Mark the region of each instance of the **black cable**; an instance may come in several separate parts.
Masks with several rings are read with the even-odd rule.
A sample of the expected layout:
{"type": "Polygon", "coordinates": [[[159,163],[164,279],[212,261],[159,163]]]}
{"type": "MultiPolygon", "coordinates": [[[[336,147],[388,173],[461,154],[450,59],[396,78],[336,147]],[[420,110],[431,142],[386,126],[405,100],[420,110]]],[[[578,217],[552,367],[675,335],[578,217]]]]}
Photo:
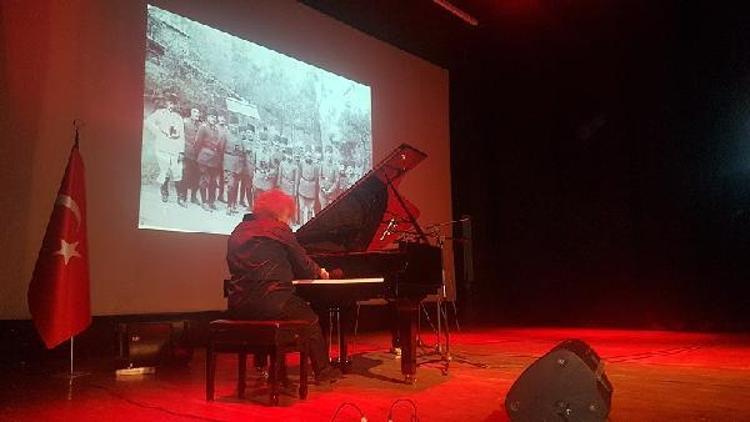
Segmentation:
{"type": "Polygon", "coordinates": [[[361,422],[367,422],[367,419],[363,411],[355,404],[351,402],[342,402],[338,407],[333,415],[331,419],[331,422],[335,421],[336,418],[344,407],[349,406],[350,406],[356,409],[359,413],[361,422]]]}
{"type": "Polygon", "coordinates": [[[393,422],[393,411],[396,405],[402,402],[411,404],[413,409],[413,413],[410,418],[411,422],[418,422],[419,420],[416,403],[412,400],[407,398],[405,399],[398,399],[393,402],[389,410],[387,418],[387,422],[393,422]]]}

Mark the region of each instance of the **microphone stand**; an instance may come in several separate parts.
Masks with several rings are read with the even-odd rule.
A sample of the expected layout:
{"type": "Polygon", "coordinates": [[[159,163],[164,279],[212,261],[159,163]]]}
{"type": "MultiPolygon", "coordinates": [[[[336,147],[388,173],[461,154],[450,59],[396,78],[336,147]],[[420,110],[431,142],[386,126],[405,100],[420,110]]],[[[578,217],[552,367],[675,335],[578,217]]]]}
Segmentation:
{"type": "MultiPolygon", "coordinates": [[[[466,364],[480,368],[486,368],[490,367],[486,363],[470,361],[468,358],[458,355],[452,354],[450,348],[450,328],[447,313],[447,295],[445,271],[443,264],[443,272],[442,283],[436,298],[437,327],[433,325],[426,308],[422,306],[422,309],[428,322],[432,328],[436,335],[436,344],[432,347],[432,351],[421,355],[422,357],[432,355],[437,357],[433,359],[419,362],[418,366],[438,363],[442,364],[441,371],[442,375],[448,375],[451,361],[466,364]],[[443,347],[443,340],[446,345],[443,347]]],[[[428,226],[429,236],[435,238],[438,246],[441,250],[441,257],[444,250],[444,245],[446,240],[454,242],[468,242],[470,239],[459,237],[441,236],[440,229],[445,226],[451,226],[465,222],[470,218],[466,217],[459,220],[451,221],[428,226]]],[[[456,327],[460,332],[455,301],[451,301],[453,306],[456,327]]],[[[418,336],[418,345],[423,348],[425,347],[418,336]]]]}
{"type": "MultiPolygon", "coordinates": [[[[419,362],[418,366],[426,365],[436,363],[442,364],[441,371],[442,375],[448,375],[451,358],[450,351],[450,332],[447,317],[447,310],[444,309],[444,302],[447,297],[446,292],[446,280],[444,266],[443,264],[442,282],[436,297],[436,309],[437,327],[433,324],[429,314],[424,304],[419,304],[422,310],[426,319],[436,336],[436,344],[430,347],[432,351],[422,353],[420,357],[431,356],[436,356],[435,358],[419,362]],[[443,348],[443,337],[445,344],[443,348]]],[[[437,240],[437,245],[441,251],[441,258],[443,250],[445,238],[439,234],[439,229],[435,226],[436,232],[428,234],[437,240]]],[[[427,348],[422,340],[420,333],[421,324],[419,324],[420,317],[418,320],[417,343],[418,347],[423,349],[427,348]]]]}

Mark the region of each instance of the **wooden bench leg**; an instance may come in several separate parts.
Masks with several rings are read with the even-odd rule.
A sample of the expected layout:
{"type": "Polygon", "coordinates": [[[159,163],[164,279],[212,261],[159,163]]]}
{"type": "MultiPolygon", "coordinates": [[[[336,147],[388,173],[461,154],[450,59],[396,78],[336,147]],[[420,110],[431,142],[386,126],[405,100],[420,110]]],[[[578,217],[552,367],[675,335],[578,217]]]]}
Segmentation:
{"type": "Polygon", "coordinates": [[[238,397],[242,399],[245,397],[246,383],[246,363],[247,353],[243,351],[243,352],[238,353],[238,382],[237,387],[238,397]]]}
{"type": "Polygon", "coordinates": [[[207,347],[206,354],[206,401],[214,401],[215,374],[216,362],[216,357],[214,351],[214,347],[212,339],[207,347]]]}
{"type": "Polygon", "coordinates": [[[299,371],[300,375],[299,388],[299,398],[305,400],[308,394],[307,357],[306,344],[302,344],[299,349],[300,353],[300,366],[299,371]]]}
{"type": "Polygon", "coordinates": [[[279,352],[276,347],[273,347],[270,357],[270,361],[271,361],[269,374],[270,384],[270,402],[272,406],[277,406],[279,402],[279,390],[280,366],[281,361],[279,352]]]}
{"type": "Polygon", "coordinates": [[[287,374],[286,355],[284,352],[279,355],[280,366],[279,367],[279,379],[284,388],[288,388],[290,385],[290,381],[287,374]]]}

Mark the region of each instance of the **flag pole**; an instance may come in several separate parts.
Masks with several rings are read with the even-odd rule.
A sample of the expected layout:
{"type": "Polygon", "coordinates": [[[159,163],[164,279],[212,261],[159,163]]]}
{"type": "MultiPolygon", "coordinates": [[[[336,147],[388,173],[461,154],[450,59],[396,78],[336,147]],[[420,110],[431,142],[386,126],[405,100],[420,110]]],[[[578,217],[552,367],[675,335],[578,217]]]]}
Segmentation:
{"type": "Polygon", "coordinates": [[[81,122],[78,118],[73,120],[73,125],[75,133],[74,138],[74,146],[78,146],[79,144],[79,130],[81,126],[81,122]]]}
{"type": "Polygon", "coordinates": [[[81,372],[77,373],[74,370],[74,336],[71,336],[69,341],[70,345],[70,371],[66,378],[68,379],[68,383],[67,400],[71,402],[74,398],[74,380],[78,378],[89,374],[81,372]]]}
{"type": "MultiPolygon", "coordinates": [[[[77,376],[74,370],[74,336],[70,336],[70,371],[69,375],[71,379],[77,376]]],[[[72,123],[74,128],[75,133],[74,138],[74,146],[79,146],[79,139],[80,119],[74,119],[72,123]]]]}
{"type": "Polygon", "coordinates": [[[73,377],[74,375],[74,336],[71,336],[70,339],[70,376],[73,377]]]}
{"type": "MultiPolygon", "coordinates": [[[[69,381],[68,392],[68,400],[72,400],[73,396],[73,380],[79,377],[88,375],[88,372],[76,372],[74,364],[74,347],[75,343],[74,340],[75,336],[73,334],[69,339],[70,348],[69,359],[69,373],[66,375],[69,381]]],[[[74,130],[74,147],[79,147],[80,129],[82,125],[80,119],[74,119],[72,123],[74,130]]]]}
{"type": "Polygon", "coordinates": [[[70,348],[70,359],[69,374],[60,374],[60,376],[69,379],[70,383],[69,388],[69,397],[72,397],[72,390],[73,386],[72,381],[77,378],[89,375],[89,372],[75,371],[74,362],[74,336],[71,336],[69,340],[70,348]]]}

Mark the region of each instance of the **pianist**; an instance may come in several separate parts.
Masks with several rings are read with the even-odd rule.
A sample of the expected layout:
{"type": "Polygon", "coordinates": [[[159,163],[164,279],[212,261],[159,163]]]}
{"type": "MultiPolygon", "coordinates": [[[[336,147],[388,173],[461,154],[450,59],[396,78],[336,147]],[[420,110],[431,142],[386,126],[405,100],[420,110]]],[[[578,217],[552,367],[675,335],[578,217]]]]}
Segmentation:
{"type": "Polygon", "coordinates": [[[309,355],[317,382],[334,382],[342,373],[329,365],[327,352],[317,315],[305,301],[295,294],[292,279],[329,278],[327,271],[309,258],[296,239],[288,224],[296,210],[294,199],[276,188],[260,195],[255,200],[253,213],[245,215],[242,222],[235,228],[228,240],[227,261],[231,277],[228,289],[228,313],[231,318],[262,320],[304,320],[310,323],[307,334],[310,340],[309,355]]]}

